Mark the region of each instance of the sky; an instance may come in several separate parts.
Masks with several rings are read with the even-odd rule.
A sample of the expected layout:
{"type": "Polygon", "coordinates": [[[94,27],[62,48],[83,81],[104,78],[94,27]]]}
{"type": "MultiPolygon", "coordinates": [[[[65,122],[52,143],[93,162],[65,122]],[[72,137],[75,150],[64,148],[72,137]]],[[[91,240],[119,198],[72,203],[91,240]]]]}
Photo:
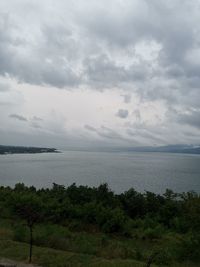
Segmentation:
{"type": "Polygon", "coordinates": [[[171,144],[200,144],[200,0],[194,0],[86,0],[0,0],[0,144],[64,147],[113,146],[157,146],[171,144]]]}

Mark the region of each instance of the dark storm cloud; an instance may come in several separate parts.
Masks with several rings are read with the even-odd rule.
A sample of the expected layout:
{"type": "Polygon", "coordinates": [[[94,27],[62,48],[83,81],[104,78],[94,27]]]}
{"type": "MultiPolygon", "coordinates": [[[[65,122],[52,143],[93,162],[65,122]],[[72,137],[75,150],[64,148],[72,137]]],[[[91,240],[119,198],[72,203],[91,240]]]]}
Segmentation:
{"type": "Polygon", "coordinates": [[[24,121],[24,122],[28,121],[27,118],[24,117],[24,116],[16,114],[10,114],[9,117],[20,121],[24,121]]]}
{"type": "Polygon", "coordinates": [[[122,118],[123,119],[127,118],[129,114],[128,110],[124,109],[119,109],[116,114],[116,116],[122,118]]]}

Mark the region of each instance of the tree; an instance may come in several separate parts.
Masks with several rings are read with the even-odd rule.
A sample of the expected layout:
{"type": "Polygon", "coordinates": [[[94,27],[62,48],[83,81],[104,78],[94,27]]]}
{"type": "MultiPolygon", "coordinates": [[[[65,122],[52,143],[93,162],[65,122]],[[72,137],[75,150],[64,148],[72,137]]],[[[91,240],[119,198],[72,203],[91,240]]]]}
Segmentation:
{"type": "Polygon", "coordinates": [[[25,220],[26,224],[29,229],[29,256],[29,261],[31,264],[32,259],[33,243],[33,231],[35,224],[42,220],[43,216],[42,215],[42,204],[39,198],[34,194],[29,193],[27,194],[17,194],[14,199],[13,206],[16,215],[20,218],[24,220],[25,220]]]}
{"type": "Polygon", "coordinates": [[[139,193],[133,188],[132,188],[120,195],[121,202],[123,205],[123,207],[129,217],[133,218],[142,217],[146,214],[146,206],[145,199],[143,195],[144,194],[139,193]]]}

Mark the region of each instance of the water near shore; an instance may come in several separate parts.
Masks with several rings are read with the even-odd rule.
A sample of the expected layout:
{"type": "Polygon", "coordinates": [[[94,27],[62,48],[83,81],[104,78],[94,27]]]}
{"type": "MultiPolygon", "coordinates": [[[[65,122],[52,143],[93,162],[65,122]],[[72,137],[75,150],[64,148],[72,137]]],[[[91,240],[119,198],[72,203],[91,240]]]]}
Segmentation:
{"type": "Polygon", "coordinates": [[[12,186],[18,182],[23,182],[27,185],[33,185],[38,188],[43,187],[51,187],[53,182],[67,186],[74,183],[92,186],[97,186],[101,183],[107,182],[111,188],[116,192],[121,192],[127,190],[132,187],[139,191],[152,191],[156,193],[163,193],[167,187],[177,192],[193,190],[200,192],[200,155],[175,154],[165,153],[142,153],[138,152],[132,153],[108,152],[63,151],[63,153],[25,154],[0,155],[0,185],[7,185],[12,186]]]}

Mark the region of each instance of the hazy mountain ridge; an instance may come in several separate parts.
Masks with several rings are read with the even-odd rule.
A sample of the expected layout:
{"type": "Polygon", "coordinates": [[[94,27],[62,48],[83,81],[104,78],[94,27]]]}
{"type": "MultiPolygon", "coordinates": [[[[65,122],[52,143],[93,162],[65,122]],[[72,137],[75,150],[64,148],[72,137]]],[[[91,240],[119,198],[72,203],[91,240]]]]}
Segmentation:
{"type": "Polygon", "coordinates": [[[69,147],[71,148],[66,148],[63,150],[78,151],[83,151],[108,152],[154,152],[173,153],[177,153],[196,154],[200,154],[200,145],[192,145],[178,144],[176,145],[156,146],[149,146],[129,147],[90,147],[86,148],[80,147],[82,148],[75,148],[69,147]]]}
{"type": "Polygon", "coordinates": [[[175,153],[181,153],[196,154],[200,154],[200,145],[168,145],[166,146],[157,146],[159,147],[154,146],[138,147],[136,147],[128,148],[127,151],[132,152],[158,152],[175,153]]]}
{"type": "MultiPolygon", "coordinates": [[[[75,147],[66,148],[63,150],[78,151],[85,151],[112,152],[154,152],[173,153],[177,153],[196,154],[200,154],[200,145],[192,145],[176,144],[178,145],[157,146],[152,146],[130,147],[91,147],[87,148],[79,147],[81,148],[75,147]]],[[[51,148],[26,146],[14,146],[0,145],[0,154],[12,154],[21,153],[19,154],[28,153],[56,153],[61,152],[55,148],[51,148]]]]}

